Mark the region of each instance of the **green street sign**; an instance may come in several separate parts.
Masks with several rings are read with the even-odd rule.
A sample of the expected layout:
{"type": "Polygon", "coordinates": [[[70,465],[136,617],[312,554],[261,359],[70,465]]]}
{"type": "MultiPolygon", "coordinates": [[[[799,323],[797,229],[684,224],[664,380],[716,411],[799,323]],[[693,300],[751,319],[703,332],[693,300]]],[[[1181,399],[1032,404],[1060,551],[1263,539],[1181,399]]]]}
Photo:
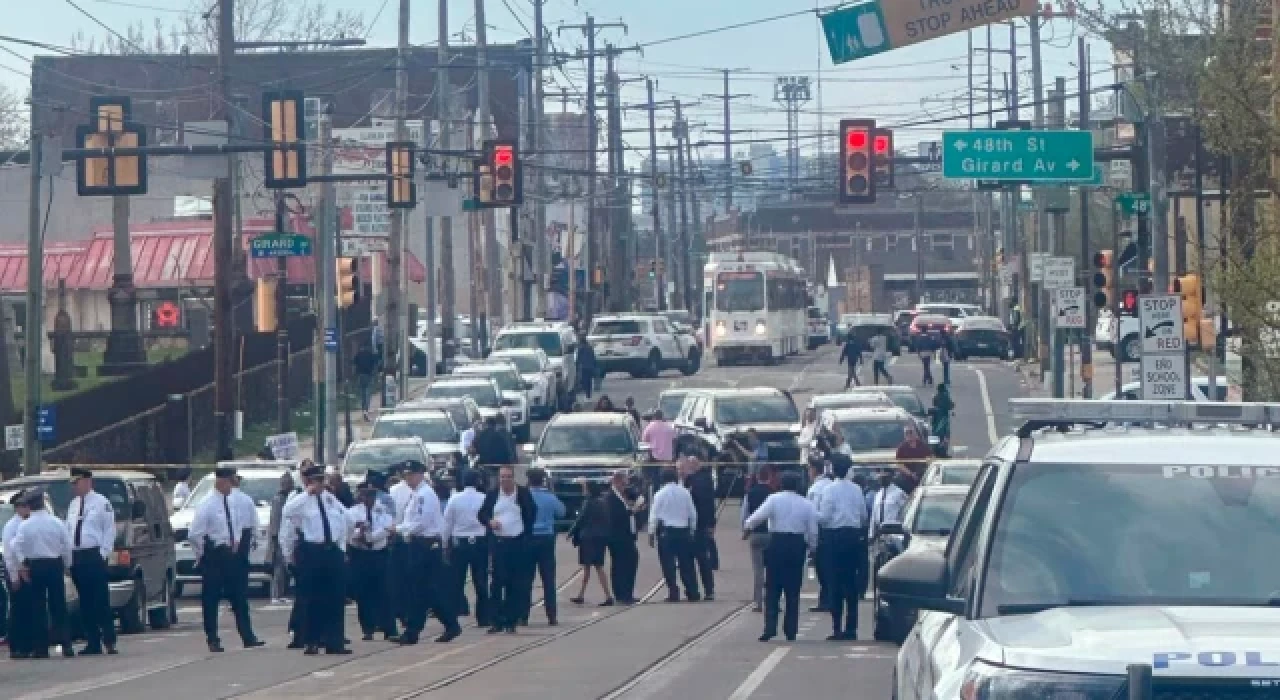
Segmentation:
{"type": "Polygon", "coordinates": [[[947,0],[922,0],[915,2],[900,0],[874,0],[839,9],[819,17],[833,62],[838,64],[854,60],[1018,17],[1032,15],[1038,8],[1038,3],[1027,0],[992,0],[966,5],[954,4],[947,0]]]}
{"type": "Polygon", "coordinates": [[[978,179],[1000,181],[1046,182],[1089,181],[1093,176],[1093,137],[1091,132],[1076,130],[1044,131],[972,130],[943,132],[943,177],[959,179],[978,179]]]}
{"type": "Polygon", "coordinates": [[[1104,165],[1095,163],[1093,169],[1093,177],[1087,181],[1079,183],[1086,186],[1101,187],[1106,185],[1106,169],[1104,165]]]}
{"type": "Polygon", "coordinates": [[[881,53],[891,48],[885,38],[884,20],[878,1],[845,8],[821,16],[821,23],[833,64],[839,64],[881,53]]]}
{"type": "Polygon", "coordinates": [[[277,232],[261,234],[250,241],[250,252],[252,258],[270,258],[312,256],[312,240],[303,234],[281,233],[277,232]]]}
{"type": "Polygon", "coordinates": [[[1149,193],[1143,192],[1125,192],[1117,194],[1115,198],[1116,206],[1124,216],[1145,215],[1149,214],[1151,202],[1149,193]]]}

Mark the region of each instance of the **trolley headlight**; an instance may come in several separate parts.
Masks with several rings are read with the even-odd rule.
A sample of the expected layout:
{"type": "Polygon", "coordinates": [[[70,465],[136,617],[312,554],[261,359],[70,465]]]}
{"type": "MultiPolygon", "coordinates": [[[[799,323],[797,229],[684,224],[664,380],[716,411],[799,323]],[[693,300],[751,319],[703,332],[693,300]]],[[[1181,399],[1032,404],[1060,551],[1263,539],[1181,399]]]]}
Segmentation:
{"type": "Polygon", "coordinates": [[[993,698],[1016,700],[1039,700],[1045,698],[1070,698],[1074,700],[1108,700],[1115,697],[1125,682],[1123,677],[1082,674],[1026,671],[1002,668],[977,661],[970,669],[961,688],[960,696],[966,700],[987,700],[993,698]]]}
{"type": "Polygon", "coordinates": [[[727,334],[727,328],[725,322],[722,320],[716,321],[715,332],[717,336],[723,336],[727,334]]]}
{"type": "Polygon", "coordinates": [[[766,325],[764,321],[760,321],[758,320],[755,326],[755,333],[758,335],[765,335],[767,331],[766,325]]]}

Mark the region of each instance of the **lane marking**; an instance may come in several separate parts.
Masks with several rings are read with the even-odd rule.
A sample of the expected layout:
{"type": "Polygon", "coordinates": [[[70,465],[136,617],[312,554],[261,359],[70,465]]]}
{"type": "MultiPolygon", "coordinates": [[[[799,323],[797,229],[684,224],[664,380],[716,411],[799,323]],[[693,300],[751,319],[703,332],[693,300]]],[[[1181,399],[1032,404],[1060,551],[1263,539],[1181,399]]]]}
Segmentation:
{"type": "Polygon", "coordinates": [[[774,650],[743,682],[733,693],[728,700],[748,700],[768,676],[790,651],[790,647],[783,647],[774,650]]]}
{"type": "Polygon", "coordinates": [[[987,423],[988,435],[992,448],[998,443],[998,434],[992,405],[984,372],[981,369],[973,368],[979,382],[980,392],[987,423]]]}

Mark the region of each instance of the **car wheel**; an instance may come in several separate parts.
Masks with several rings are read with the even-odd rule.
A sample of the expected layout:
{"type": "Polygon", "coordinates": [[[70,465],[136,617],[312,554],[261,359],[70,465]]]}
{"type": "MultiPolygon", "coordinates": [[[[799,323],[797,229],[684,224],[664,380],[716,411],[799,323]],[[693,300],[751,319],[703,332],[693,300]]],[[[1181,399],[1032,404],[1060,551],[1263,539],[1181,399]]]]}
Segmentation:
{"type": "Polygon", "coordinates": [[[682,368],[681,371],[684,376],[690,376],[696,374],[700,368],[700,354],[695,350],[690,352],[688,360],[682,368]]]}
{"type": "Polygon", "coordinates": [[[124,634],[139,634],[145,630],[146,593],[145,584],[141,576],[134,581],[134,595],[120,612],[120,631],[124,634]]]}
{"type": "Polygon", "coordinates": [[[154,630],[167,629],[176,623],[176,601],[173,593],[174,587],[173,578],[169,575],[165,588],[165,604],[163,608],[149,609],[147,614],[150,628],[154,630]]]}
{"type": "Polygon", "coordinates": [[[1120,350],[1117,359],[1123,362],[1137,362],[1139,358],[1141,349],[1141,339],[1139,335],[1135,333],[1125,336],[1120,346],[1120,350]]]}
{"type": "Polygon", "coordinates": [[[661,368],[661,355],[656,349],[650,353],[644,369],[643,376],[651,378],[656,377],[660,374],[661,368]]]}

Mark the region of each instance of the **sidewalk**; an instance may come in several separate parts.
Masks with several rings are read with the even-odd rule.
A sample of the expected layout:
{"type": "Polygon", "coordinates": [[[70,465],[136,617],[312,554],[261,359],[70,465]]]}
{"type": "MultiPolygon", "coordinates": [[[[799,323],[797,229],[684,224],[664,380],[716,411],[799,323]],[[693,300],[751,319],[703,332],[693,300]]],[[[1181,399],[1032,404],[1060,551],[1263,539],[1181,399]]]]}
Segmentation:
{"type": "MultiPolygon", "coordinates": [[[[1092,357],[1093,367],[1093,394],[1095,398],[1114,392],[1115,361],[1110,352],[1094,348],[1092,357]]],[[[1051,370],[1045,372],[1042,379],[1040,363],[1034,361],[1016,361],[1017,369],[1024,380],[1030,395],[1035,398],[1052,398],[1053,374],[1051,370]]],[[[1065,353],[1064,396],[1068,398],[1082,398],[1083,383],[1080,376],[1081,358],[1078,349],[1073,358],[1069,350],[1065,353]]],[[[1138,380],[1138,363],[1129,363],[1123,366],[1126,375],[1122,377],[1122,385],[1138,380]]]]}

